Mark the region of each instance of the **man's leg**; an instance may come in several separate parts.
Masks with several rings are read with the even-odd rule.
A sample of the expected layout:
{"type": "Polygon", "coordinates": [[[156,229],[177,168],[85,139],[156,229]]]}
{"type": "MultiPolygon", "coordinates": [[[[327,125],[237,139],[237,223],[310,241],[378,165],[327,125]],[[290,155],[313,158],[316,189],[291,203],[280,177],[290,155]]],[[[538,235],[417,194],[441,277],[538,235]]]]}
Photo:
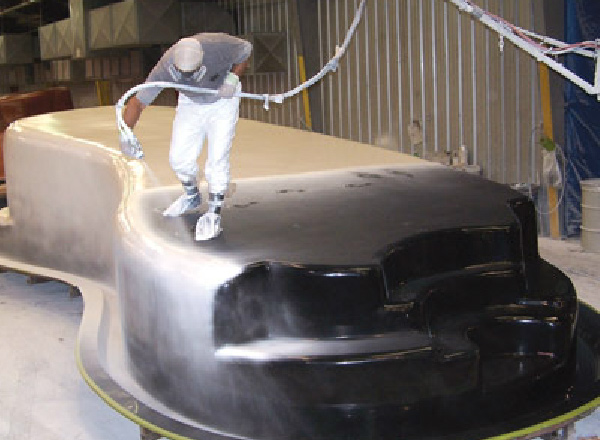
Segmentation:
{"type": "Polygon", "coordinates": [[[173,124],[171,144],[169,155],[169,159],[171,167],[183,185],[184,193],[163,212],[163,216],[178,216],[198,208],[202,201],[198,188],[197,177],[198,170],[197,159],[201,151],[205,135],[205,127],[199,114],[198,106],[183,99],[181,94],[173,124]]]}
{"type": "Polygon", "coordinates": [[[230,178],[230,152],[239,116],[239,98],[233,98],[231,99],[222,99],[213,105],[215,110],[211,113],[209,128],[207,126],[208,146],[208,151],[207,160],[205,166],[205,176],[209,186],[209,193],[224,194],[227,190],[230,178]]]}
{"type": "Polygon", "coordinates": [[[239,97],[230,99],[223,99],[214,104],[214,110],[212,114],[210,127],[208,131],[208,157],[205,167],[205,174],[209,187],[209,211],[198,220],[196,228],[196,240],[207,240],[218,236],[221,231],[220,224],[222,207],[230,178],[230,163],[229,159],[231,147],[239,114],[239,97]]]}

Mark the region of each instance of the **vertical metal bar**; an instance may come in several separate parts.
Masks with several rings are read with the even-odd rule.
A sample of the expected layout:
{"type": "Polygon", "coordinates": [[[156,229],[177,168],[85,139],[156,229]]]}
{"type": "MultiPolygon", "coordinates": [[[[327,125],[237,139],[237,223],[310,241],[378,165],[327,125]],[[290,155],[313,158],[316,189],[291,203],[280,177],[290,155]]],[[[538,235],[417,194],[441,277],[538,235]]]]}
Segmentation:
{"type": "Polygon", "coordinates": [[[403,128],[402,83],[402,59],[401,44],[402,40],[401,36],[400,17],[400,0],[396,0],[396,30],[398,75],[398,143],[399,151],[404,152],[403,143],[403,128]]]}
{"type": "MultiPolygon", "coordinates": [[[[374,49],[374,54],[376,57],[375,63],[376,67],[376,80],[377,102],[377,108],[376,112],[377,120],[377,136],[378,140],[381,139],[382,133],[381,106],[381,74],[380,65],[381,63],[380,58],[379,31],[376,27],[374,34],[375,34],[374,49]]],[[[378,3],[374,3],[374,22],[377,26],[379,22],[378,3]]]]}
{"type": "MultiPolygon", "coordinates": [[[[252,10],[252,33],[254,34],[260,32],[260,14],[258,10],[259,6],[257,5],[251,0],[250,3],[252,10]]],[[[262,79],[260,75],[255,72],[254,75],[254,93],[261,93],[261,87],[262,79]]],[[[255,101],[253,106],[256,120],[262,120],[262,108],[255,101]]]]}
{"type": "MultiPolygon", "coordinates": [[[[266,27],[266,22],[267,18],[266,9],[265,5],[258,4],[257,8],[258,18],[258,32],[264,32],[266,27]],[[264,27],[263,24],[263,17],[264,19],[264,27]]],[[[268,73],[267,75],[263,73],[259,75],[260,85],[259,89],[259,93],[264,93],[265,89],[265,82],[269,83],[268,82],[268,73]]],[[[270,117],[270,113],[266,111],[263,107],[258,107],[260,116],[262,121],[268,122],[270,117]]]]}
{"type": "Polygon", "coordinates": [[[459,137],[459,147],[463,145],[464,143],[463,116],[463,93],[462,50],[462,36],[461,15],[460,11],[457,15],[457,23],[458,53],[458,99],[459,109],[458,113],[459,137]]]}
{"type": "MultiPolygon", "coordinates": [[[[242,4],[244,20],[244,30],[245,34],[250,35],[251,33],[250,22],[250,18],[247,12],[248,8],[247,9],[248,0],[242,0],[242,4]]],[[[246,115],[249,119],[253,119],[252,114],[253,103],[249,100],[246,99],[246,115]]],[[[245,84],[249,92],[252,88],[251,83],[253,74],[252,71],[246,79],[245,84]]]]}
{"type": "Polygon", "coordinates": [[[244,6],[245,0],[237,0],[238,2],[237,7],[237,11],[240,23],[239,28],[240,33],[243,35],[247,33],[246,24],[246,18],[244,12],[244,6]]]}
{"type": "MultiPolygon", "coordinates": [[[[292,87],[292,83],[291,79],[292,75],[291,58],[292,48],[291,46],[292,44],[290,36],[291,34],[290,30],[289,15],[289,6],[288,2],[291,0],[285,0],[285,23],[286,33],[287,55],[287,88],[289,91],[292,87]]],[[[286,110],[288,113],[288,122],[289,126],[294,127],[294,121],[292,117],[292,101],[287,99],[286,110]]]]}
{"type": "MultiPolygon", "coordinates": [[[[328,101],[329,109],[329,127],[328,134],[333,135],[334,133],[334,118],[333,111],[334,113],[333,96],[333,75],[328,75],[329,95],[329,103],[328,101]]],[[[331,30],[330,26],[331,20],[331,15],[330,2],[331,1],[327,0],[326,15],[327,13],[326,19],[327,27],[326,25],[327,39],[327,58],[331,57],[332,50],[331,45],[331,30]]]]}
{"type": "Polygon", "coordinates": [[[436,31],[437,27],[435,21],[436,18],[435,9],[436,0],[431,0],[431,27],[432,49],[432,64],[433,98],[433,110],[434,116],[433,120],[434,130],[434,143],[433,147],[434,151],[439,151],[438,132],[438,95],[437,72],[437,56],[436,52],[437,48],[436,43],[436,31]]]}
{"type": "MultiPolygon", "coordinates": [[[[259,32],[263,33],[266,31],[267,23],[267,10],[266,5],[261,5],[263,6],[259,6],[259,32]],[[264,18],[264,24],[262,23],[264,18]]],[[[259,92],[263,94],[266,89],[266,93],[268,93],[269,79],[269,74],[262,73],[259,77],[260,79],[260,85],[259,92]]],[[[270,123],[271,113],[266,111],[262,106],[258,106],[263,121],[270,123]]]]}
{"type": "MultiPolygon", "coordinates": [[[[269,6],[265,5],[265,27],[264,32],[273,32],[273,4],[272,2],[267,5],[269,6]],[[270,5],[271,13],[270,15],[267,9],[270,5]],[[269,15],[271,16],[271,22],[269,26],[269,15]]],[[[267,93],[271,94],[274,91],[272,90],[274,78],[272,73],[266,73],[265,78],[267,82],[267,93]]],[[[270,110],[266,112],[268,119],[270,124],[272,124],[275,117],[275,113],[274,111],[275,105],[270,110]]]]}
{"type": "MultiPolygon", "coordinates": [[[[355,45],[356,49],[356,58],[357,90],[357,113],[359,136],[359,141],[362,142],[363,140],[363,134],[361,116],[362,106],[360,88],[360,68],[361,64],[360,53],[360,35],[358,32],[356,35],[356,41],[355,45]]],[[[354,0],[354,9],[356,12],[358,5],[357,0],[354,0]]]]}
{"type": "Polygon", "coordinates": [[[385,6],[384,11],[386,11],[385,16],[385,29],[386,51],[386,83],[387,105],[388,103],[387,109],[388,123],[387,144],[386,146],[390,147],[390,142],[392,138],[392,117],[391,94],[391,69],[390,46],[390,28],[389,15],[387,12],[389,9],[389,5],[388,0],[385,0],[385,6]]]}
{"type": "Polygon", "coordinates": [[[244,0],[237,0],[238,3],[237,6],[238,19],[239,27],[240,34],[243,35],[247,33],[246,30],[244,22],[244,0]],[[241,7],[240,5],[241,2],[241,7]]]}
{"type": "MultiPolygon", "coordinates": [[[[278,3],[278,32],[282,33],[284,31],[282,27],[282,1],[280,0],[278,3]]],[[[284,77],[283,73],[278,74],[278,81],[276,93],[280,93],[284,92],[284,77]]],[[[278,105],[278,119],[280,119],[280,125],[285,125],[284,109],[283,105],[278,105]]]]}
{"type": "MultiPolygon", "coordinates": [[[[318,30],[318,34],[320,61],[320,65],[324,65],[323,39],[322,32],[322,22],[323,24],[322,15],[322,0],[318,0],[318,22],[317,26],[318,30]]],[[[321,89],[320,97],[321,103],[321,113],[323,120],[323,132],[326,133],[325,122],[325,96],[324,89],[325,81],[321,79],[319,86],[321,89]]]]}
{"type": "MultiPolygon", "coordinates": [[[[267,75],[267,93],[271,94],[275,93],[274,89],[276,78],[276,74],[271,73],[267,75]]],[[[270,28],[265,30],[269,32],[274,32],[275,28],[274,21],[274,4],[270,3],[271,14],[271,19],[270,28]]],[[[272,106],[274,107],[269,112],[269,123],[277,123],[277,115],[276,106],[272,106]]]]}
{"type": "MultiPolygon", "coordinates": [[[[520,55],[519,50],[515,50],[515,94],[514,98],[515,102],[515,136],[517,152],[516,151],[517,163],[517,182],[522,182],[522,167],[521,154],[522,150],[521,139],[521,121],[519,120],[520,102],[519,96],[520,94],[520,55]]],[[[514,24],[518,26],[519,24],[519,0],[514,0],[515,13],[514,24]]]]}
{"type": "Polygon", "coordinates": [[[275,19],[274,12],[275,8],[272,2],[271,5],[271,30],[273,31],[275,28],[275,19]]]}
{"type": "Polygon", "coordinates": [[[372,124],[371,107],[372,109],[371,100],[371,85],[370,70],[368,60],[370,60],[369,45],[370,41],[369,36],[369,24],[368,7],[368,3],[365,9],[365,14],[364,18],[365,22],[365,59],[367,60],[366,67],[366,73],[367,107],[368,136],[367,143],[373,143],[372,134],[372,124]]]}
{"type": "MultiPolygon", "coordinates": [[[[270,89],[271,83],[271,73],[263,73],[261,76],[262,82],[261,93],[271,93],[270,89]]],[[[261,16],[264,17],[264,24],[261,28],[261,32],[264,33],[269,32],[269,28],[268,23],[269,15],[268,4],[265,3],[261,9],[262,11],[261,16]]],[[[272,123],[272,118],[273,114],[271,110],[267,111],[262,107],[262,113],[264,118],[267,123],[272,123]]]]}
{"type": "MultiPolygon", "coordinates": [[[[294,48],[294,70],[295,74],[294,83],[296,84],[300,84],[298,57],[298,47],[296,41],[293,46],[294,48]]],[[[297,128],[306,129],[306,123],[302,124],[301,116],[302,112],[301,107],[301,100],[298,96],[295,98],[296,104],[297,128]]]]}
{"type": "Polygon", "coordinates": [[[278,3],[278,27],[280,32],[283,32],[282,23],[282,2],[285,0],[280,0],[278,3]]]}
{"type": "MultiPolygon", "coordinates": [[[[244,10],[244,21],[245,33],[249,35],[251,33],[250,24],[250,18],[247,13],[247,6],[248,0],[243,0],[243,4],[242,6],[244,10]]],[[[250,100],[246,100],[246,116],[252,120],[252,112],[253,104],[250,100]]],[[[246,86],[249,92],[252,88],[251,84],[253,73],[251,73],[246,79],[246,86]]]]}
{"type": "MultiPolygon", "coordinates": [[[[485,33],[485,61],[486,83],[486,133],[487,155],[487,159],[486,174],[488,178],[491,178],[492,155],[491,142],[491,102],[490,95],[491,91],[490,74],[490,30],[486,26],[485,33]]],[[[489,11],[489,0],[485,0],[485,9],[489,11]]]]}
{"type": "MultiPolygon", "coordinates": [[[[351,82],[351,74],[350,63],[348,62],[346,70],[347,92],[347,106],[346,110],[347,114],[348,134],[348,139],[352,139],[352,98],[351,93],[352,89],[351,82]]],[[[344,1],[345,9],[345,29],[349,28],[349,20],[348,1],[344,1]]],[[[359,62],[356,59],[355,62],[359,62]]]]}
{"type": "Polygon", "coordinates": [[[424,39],[423,6],[423,1],[419,1],[419,51],[420,71],[421,93],[421,116],[422,138],[422,157],[425,157],[427,146],[427,141],[426,136],[427,132],[426,109],[426,89],[424,67],[424,39]]]}
{"type": "MultiPolygon", "coordinates": [[[[501,121],[502,143],[502,183],[506,183],[506,154],[507,156],[506,148],[506,126],[505,103],[505,68],[504,51],[501,54],[501,67],[500,71],[501,81],[501,89],[500,93],[501,99],[501,121]]],[[[504,18],[504,3],[500,1],[500,16],[504,18]]]]}
{"type": "MultiPolygon", "coordinates": [[[[240,0],[235,0],[236,22],[236,31],[238,36],[243,36],[242,27],[242,19],[243,14],[240,13],[240,0]]],[[[246,115],[245,110],[246,100],[241,100],[240,105],[240,115],[245,118],[246,115]]],[[[245,91],[245,77],[242,77],[241,79],[243,91],[245,91]]]]}
{"type": "MultiPolygon", "coordinates": [[[[254,21],[254,12],[252,8],[252,5],[249,6],[250,16],[250,32],[253,33],[255,32],[254,21]]],[[[252,119],[257,121],[258,117],[257,110],[257,106],[255,102],[252,105],[252,119]]],[[[256,93],[257,87],[257,79],[256,74],[257,73],[253,72],[253,92],[256,93]]]]}
{"type": "Polygon", "coordinates": [[[529,179],[528,183],[535,183],[536,159],[535,151],[536,135],[536,115],[535,104],[536,100],[535,73],[535,61],[530,60],[531,70],[530,81],[531,87],[531,94],[530,98],[531,102],[531,120],[530,127],[531,125],[530,146],[530,172],[529,179]]]}
{"type": "Polygon", "coordinates": [[[472,125],[473,123],[472,132],[472,138],[473,164],[477,163],[478,156],[477,119],[477,84],[476,63],[477,53],[476,55],[475,30],[475,23],[473,19],[471,19],[470,27],[471,43],[471,59],[472,81],[472,125]]]}
{"type": "MultiPolygon", "coordinates": [[[[407,40],[408,48],[408,58],[409,90],[409,105],[410,125],[412,125],[414,120],[414,94],[413,77],[412,54],[412,27],[411,0],[406,0],[407,10],[407,26],[408,36],[407,40]]],[[[414,154],[414,145],[411,141],[411,154],[414,154]]]]}
{"type": "MultiPolygon", "coordinates": [[[[537,65],[535,60],[531,58],[530,62],[531,76],[530,80],[531,98],[531,131],[530,140],[531,144],[530,149],[530,175],[529,182],[530,184],[535,183],[536,165],[536,111],[537,83],[536,79],[537,65]]],[[[534,2],[530,0],[530,9],[531,13],[530,18],[530,29],[535,30],[535,13],[534,2]]]]}
{"type": "MultiPolygon", "coordinates": [[[[266,89],[268,94],[272,94],[273,93],[272,86],[272,74],[264,74],[264,77],[266,81],[266,89]]],[[[265,111],[269,123],[273,124],[273,117],[276,115],[272,106],[270,111],[265,111]]]]}
{"type": "Polygon", "coordinates": [[[444,40],[445,62],[445,76],[446,120],[446,151],[451,151],[450,131],[450,81],[449,58],[448,31],[448,6],[447,2],[444,2],[444,40]]]}
{"type": "MultiPolygon", "coordinates": [[[[301,70],[302,66],[300,66],[299,56],[303,56],[303,53],[300,53],[302,47],[302,40],[297,40],[293,37],[294,45],[294,53],[292,58],[294,75],[292,80],[293,86],[295,86],[301,83],[301,70]]],[[[294,117],[297,128],[307,129],[307,125],[305,123],[305,111],[303,110],[305,105],[303,96],[297,95],[294,99],[295,106],[294,113],[295,111],[294,117]]],[[[296,25],[298,24],[299,16],[290,18],[296,21],[296,25]]],[[[292,10],[297,9],[297,6],[290,6],[292,10]]]]}
{"type": "Polygon", "coordinates": [[[236,21],[236,30],[238,35],[242,34],[242,14],[240,14],[240,0],[235,0],[236,21]]]}
{"type": "Polygon", "coordinates": [[[258,27],[259,32],[263,32],[266,28],[267,20],[266,8],[264,4],[262,3],[258,3],[257,8],[259,16],[258,17],[259,23],[258,27]],[[264,17],[264,27],[262,23],[264,17]]]}
{"type": "MultiPolygon", "coordinates": [[[[302,44],[298,41],[294,44],[295,50],[294,57],[295,69],[294,67],[295,75],[295,84],[300,84],[302,81],[300,71],[301,67],[299,61],[299,55],[304,55],[299,52],[300,48],[299,44],[302,44]]],[[[298,94],[296,101],[296,111],[298,123],[298,127],[305,129],[308,127],[307,122],[303,117],[304,113],[303,108],[304,103],[298,94]]]]}
{"type": "MultiPolygon", "coordinates": [[[[339,123],[338,132],[338,136],[344,137],[343,128],[343,118],[342,87],[342,79],[341,70],[336,74],[338,82],[337,81],[338,91],[338,125],[339,123]]],[[[335,0],[335,10],[336,34],[336,38],[337,42],[341,45],[341,41],[339,35],[340,31],[339,8],[339,0],[335,0]]]]}

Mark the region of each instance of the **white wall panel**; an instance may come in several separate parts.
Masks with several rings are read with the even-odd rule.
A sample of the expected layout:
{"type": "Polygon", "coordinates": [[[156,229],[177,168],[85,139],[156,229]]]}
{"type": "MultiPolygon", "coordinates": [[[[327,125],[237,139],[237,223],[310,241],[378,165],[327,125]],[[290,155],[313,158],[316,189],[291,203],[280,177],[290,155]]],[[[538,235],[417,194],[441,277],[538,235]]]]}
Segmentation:
{"type": "MultiPolygon", "coordinates": [[[[501,52],[497,35],[459,11],[451,3],[441,0],[370,0],[355,36],[336,73],[330,74],[320,83],[323,126],[326,134],[380,145],[408,153],[428,157],[458,150],[462,144],[468,149],[470,163],[480,166],[484,176],[505,183],[536,182],[540,167],[539,149],[536,144],[541,122],[537,62],[507,41],[501,52]]],[[[287,44],[287,70],[281,74],[249,74],[243,79],[244,89],[255,93],[272,93],[290,89],[299,83],[296,44],[289,29],[288,0],[257,1],[247,0],[222,0],[217,3],[237,17],[239,34],[280,31],[284,33],[287,44]]],[[[319,35],[319,49],[322,65],[327,62],[343,39],[354,16],[360,0],[318,0],[319,20],[313,31],[319,35]]],[[[542,33],[536,11],[541,13],[540,0],[475,0],[476,4],[520,26],[542,33]]],[[[305,124],[301,96],[281,106],[272,106],[271,115],[263,110],[261,103],[244,101],[241,109],[244,117],[302,128],[305,124]]]]}

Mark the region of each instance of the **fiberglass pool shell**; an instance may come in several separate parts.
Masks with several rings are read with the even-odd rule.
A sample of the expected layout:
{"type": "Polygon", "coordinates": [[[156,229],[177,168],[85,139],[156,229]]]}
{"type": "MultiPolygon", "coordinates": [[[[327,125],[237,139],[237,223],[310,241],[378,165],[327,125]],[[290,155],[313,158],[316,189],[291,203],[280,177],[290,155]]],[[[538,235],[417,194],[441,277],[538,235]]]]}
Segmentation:
{"type": "Polygon", "coordinates": [[[569,278],[538,256],[535,208],[529,199],[507,187],[468,174],[437,167],[394,167],[365,170],[347,170],[241,181],[224,211],[222,236],[210,242],[193,243],[193,229],[198,213],[175,220],[160,216],[166,198],[161,191],[145,191],[138,201],[143,211],[152,212],[147,225],[167,240],[242,267],[234,277],[202,284],[196,291],[183,281],[163,286],[161,270],[125,244],[121,244],[122,263],[117,265],[126,349],[135,380],[159,401],[191,419],[229,436],[259,439],[332,438],[452,438],[452,433],[498,434],[491,428],[568,396],[575,376],[577,299],[569,278]]]}

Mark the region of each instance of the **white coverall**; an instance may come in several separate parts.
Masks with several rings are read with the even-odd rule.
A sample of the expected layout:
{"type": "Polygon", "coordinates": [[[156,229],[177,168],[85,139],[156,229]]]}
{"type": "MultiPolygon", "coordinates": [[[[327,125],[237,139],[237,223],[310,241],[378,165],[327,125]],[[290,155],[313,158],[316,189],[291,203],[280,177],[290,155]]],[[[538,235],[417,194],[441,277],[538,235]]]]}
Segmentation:
{"type": "MultiPolygon", "coordinates": [[[[204,170],[210,193],[221,194],[226,192],[230,177],[229,155],[239,115],[240,98],[222,99],[210,104],[197,104],[184,94],[180,92],[173,127],[169,159],[171,167],[181,181],[195,180],[198,173],[197,159],[202,150],[205,138],[208,138],[208,152],[204,170]]],[[[242,90],[239,83],[238,91],[242,90]]]]}
{"type": "MultiPolygon", "coordinates": [[[[240,98],[220,99],[216,95],[204,94],[197,94],[185,91],[180,91],[173,127],[169,158],[171,167],[182,182],[195,182],[198,171],[197,159],[203,149],[204,139],[208,140],[208,157],[205,167],[205,175],[209,188],[209,193],[222,194],[226,192],[229,181],[229,155],[239,114],[240,98]]],[[[198,40],[202,46],[203,56],[201,71],[192,76],[186,76],[174,68],[173,47],[167,50],[147,77],[146,82],[164,81],[216,90],[220,88],[233,65],[245,62],[251,54],[252,46],[248,41],[222,33],[202,33],[190,37],[198,40]]],[[[147,88],[137,93],[138,100],[145,105],[149,105],[160,92],[161,88],[147,88]]],[[[238,91],[242,90],[239,83],[238,91]]]]}

